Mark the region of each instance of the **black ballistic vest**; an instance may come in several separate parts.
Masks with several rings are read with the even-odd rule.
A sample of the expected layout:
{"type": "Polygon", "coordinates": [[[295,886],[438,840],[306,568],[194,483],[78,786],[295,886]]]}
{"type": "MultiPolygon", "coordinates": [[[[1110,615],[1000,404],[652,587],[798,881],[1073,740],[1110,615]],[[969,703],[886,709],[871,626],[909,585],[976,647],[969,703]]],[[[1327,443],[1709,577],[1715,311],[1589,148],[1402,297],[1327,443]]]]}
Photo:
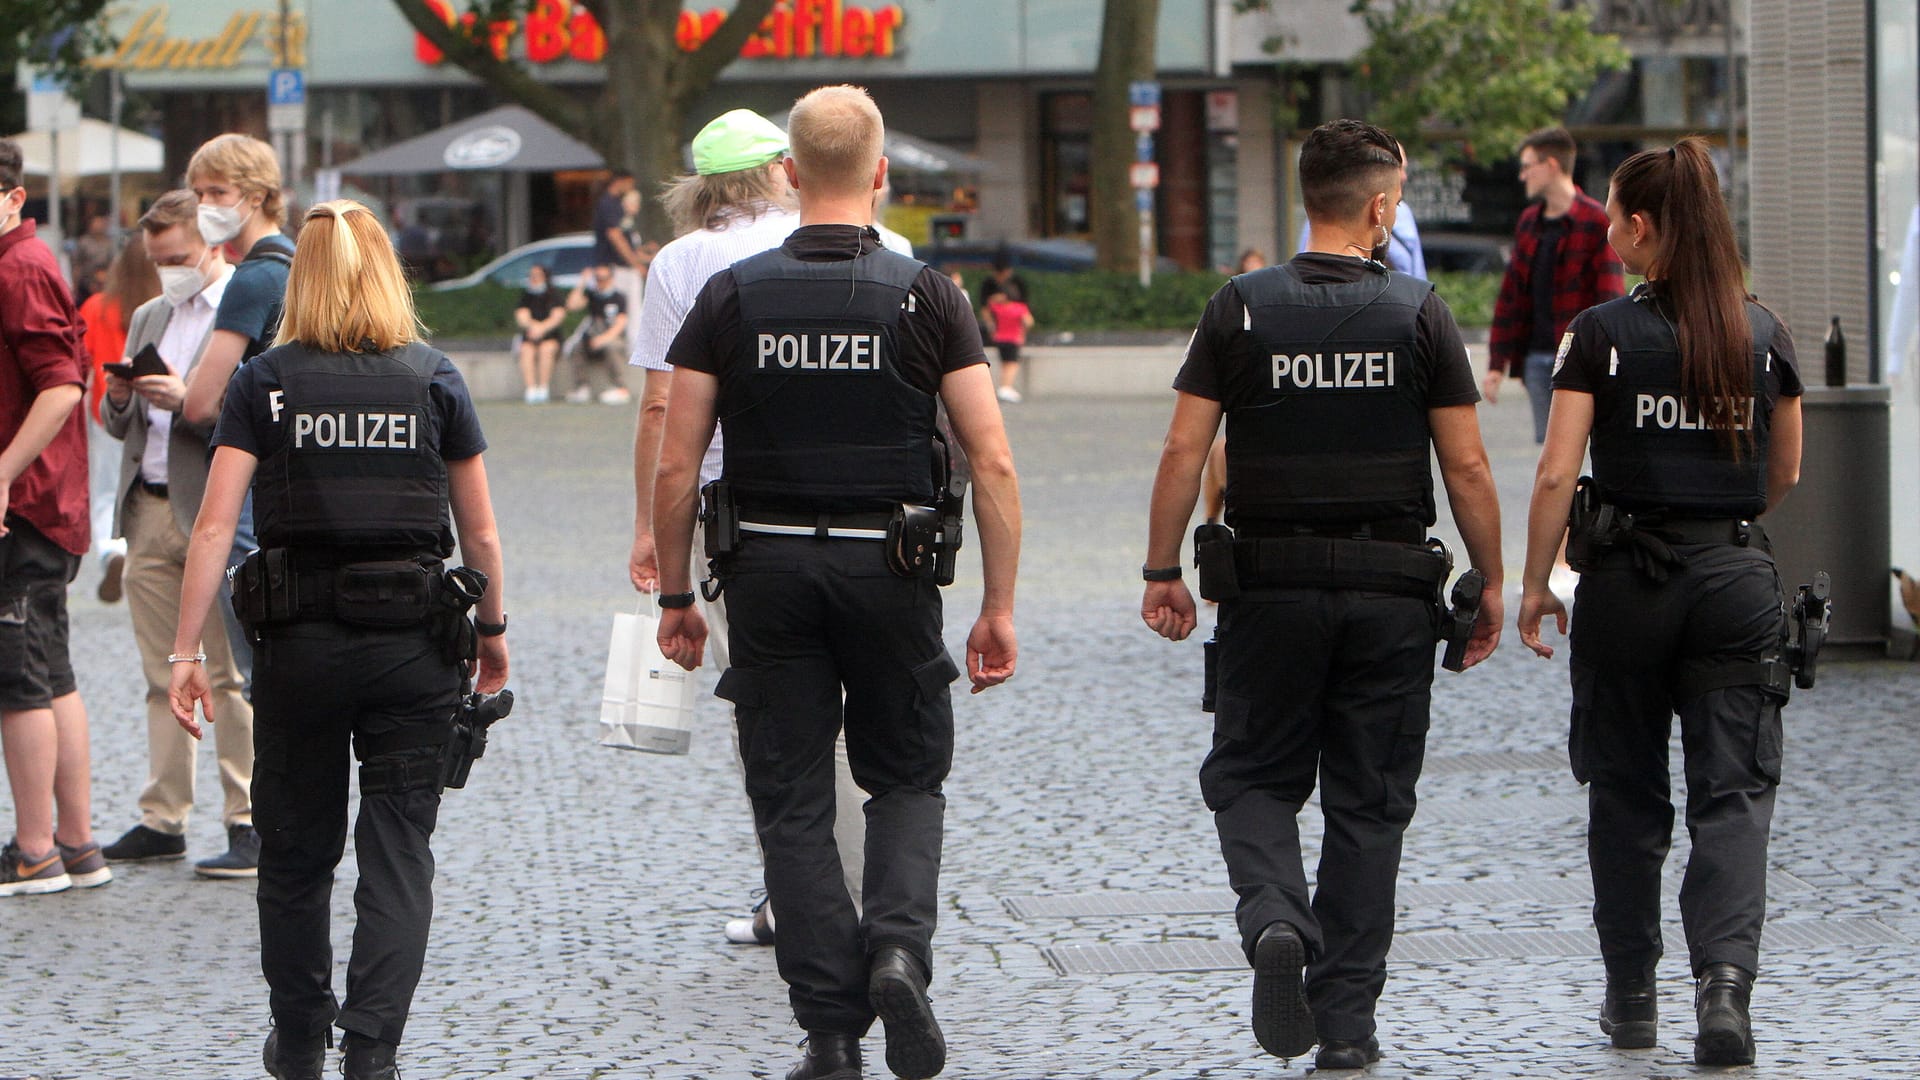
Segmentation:
{"type": "Polygon", "coordinates": [[[1781,383],[1769,352],[1777,320],[1757,304],[1747,303],[1747,318],[1753,334],[1753,401],[1746,413],[1754,439],[1742,444],[1738,460],[1724,443],[1722,433],[1708,429],[1681,394],[1681,363],[1676,332],[1665,316],[1637,291],[1635,296],[1611,301],[1590,310],[1614,350],[1596,385],[1591,453],[1594,477],[1608,500],[1631,511],[1663,510],[1689,517],[1756,517],[1766,509],[1766,463],[1771,415],[1781,383]]]}
{"type": "Polygon", "coordinates": [[[1247,369],[1225,372],[1227,479],[1227,523],[1257,530],[1262,523],[1342,525],[1412,517],[1429,526],[1436,520],[1430,468],[1430,432],[1426,406],[1428,373],[1418,353],[1417,316],[1431,289],[1429,282],[1399,273],[1369,274],[1352,283],[1307,285],[1285,264],[1237,276],[1232,281],[1248,311],[1249,331],[1260,346],[1247,369]]]}
{"type": "Polygon", "coordinates": [[[431,400],[430,385],[441,354],[417,342],[390,353],[326,353],[296,345],[277,348],[263,362],[272,363],[280,384],[279,443],[258,465],[253,490],[258,533],[262,548],[368,548],[445,556],[453,552],[446,465],[440,454],[440,418],[431,400]]]}
{"type": "Polygon", "coordinates": [[[882,249],[848,261],[806,262],[775,249],[734,264],[743,325],[740,344],[720,383],[718,410],[724,437],[724,472],[742,508],[768,507],[819,512],[846,512],[884,509],[903,502],[932,504],[936,398],[911,386],[900,373],[896,327],[923,264],[882,249]]]}

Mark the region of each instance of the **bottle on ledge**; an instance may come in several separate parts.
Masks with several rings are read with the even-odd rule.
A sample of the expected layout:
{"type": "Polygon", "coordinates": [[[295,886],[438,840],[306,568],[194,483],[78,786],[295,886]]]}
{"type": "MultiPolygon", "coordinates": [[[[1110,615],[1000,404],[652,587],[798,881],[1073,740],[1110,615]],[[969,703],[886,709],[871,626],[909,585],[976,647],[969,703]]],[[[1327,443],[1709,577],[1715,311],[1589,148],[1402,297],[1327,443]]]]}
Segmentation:
{"type": "Polygon", "coordinates": [[[1839,316],[1834,316],[1825,343],[1825,381],[1827,386],[1833,387],[1844,386],[1847,381],[1846,353],[1845,339],[1841,329],[1839,316]]]}

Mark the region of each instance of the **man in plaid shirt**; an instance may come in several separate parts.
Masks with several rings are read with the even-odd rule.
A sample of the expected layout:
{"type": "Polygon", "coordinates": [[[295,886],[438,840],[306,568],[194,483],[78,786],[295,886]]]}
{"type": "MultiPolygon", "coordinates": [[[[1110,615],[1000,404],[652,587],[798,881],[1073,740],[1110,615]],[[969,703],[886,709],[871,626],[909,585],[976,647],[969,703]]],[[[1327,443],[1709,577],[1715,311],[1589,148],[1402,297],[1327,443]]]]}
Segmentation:
{"type": "Polygon", "coordinates": [[[1497,401],[1500,384],[1509,375],[1522,376],[1532,405],[1536,443],[1544,442],[1552,391],[1550,383],[1556,346],[1572,318],[1587,308],[1625,294],[1623,265],[1607,243],[1608,219],[1604,205],[1583,192],[1571,178],[1577,146],[1564,127],[1533,132],[1521,143],[1519,176],[1529,198],[1542,200],[1522,213],[1516,232],[1513,254],[1496,301],[1490,333],[1489,369],[1482,387],[1488,402],[1497,401]]]}

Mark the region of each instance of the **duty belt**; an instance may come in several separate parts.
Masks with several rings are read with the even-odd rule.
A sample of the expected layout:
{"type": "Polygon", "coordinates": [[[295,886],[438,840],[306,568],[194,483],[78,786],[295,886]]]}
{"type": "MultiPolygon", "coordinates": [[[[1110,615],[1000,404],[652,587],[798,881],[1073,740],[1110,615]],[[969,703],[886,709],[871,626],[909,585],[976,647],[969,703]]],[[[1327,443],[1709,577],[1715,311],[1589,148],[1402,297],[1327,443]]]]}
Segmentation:
{"type": "Polygon", "coordinates": [[[886,540],[893,515],[889,512],[818,513],[748,510],[741,512],[739,530],[743,533],[805,537],[878,541],[886,540]]]}
{"type": "Polygon", "coordinates": [[[1399,544],[1311,536],[1307,537],[1236,539],[1232,545],[1234,565],[1240,588],[1308,587],[1377,590],[1431,598],[1448,574],[1448,559],[1430,548],[1399,544]]]}
{"type": "Polygon", "coordinates": [[[1426,527],[1414,518],[1397,518],[1380,521],[1352,524],[1270,522],[1260,521],[1244,521],[1235,525],[1236,535],[1244,539],[1325,538],[1421,545],[1426,538],[1426,527]]]}
{"type": "Polygon", "coordinates": [[[1659,521],[1640,520],[1636,527],[1669,543],[1688,544],[1727,544],[1769,551],[1770,545],[1765,531],[1759,523],[1748,519],[1730,518],[1690,518],[1659,521]]]}

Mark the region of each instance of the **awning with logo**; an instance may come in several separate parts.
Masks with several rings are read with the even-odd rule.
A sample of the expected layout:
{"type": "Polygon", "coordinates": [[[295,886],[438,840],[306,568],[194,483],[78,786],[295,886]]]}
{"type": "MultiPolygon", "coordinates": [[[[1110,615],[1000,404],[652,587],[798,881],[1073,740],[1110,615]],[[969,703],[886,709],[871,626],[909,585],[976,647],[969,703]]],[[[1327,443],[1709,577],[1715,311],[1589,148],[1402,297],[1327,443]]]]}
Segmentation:
{"type": "Polygon", "coordinates": [[[435,173],[477,170],[516,172],[550,172],[559,170],[603,168],[605,162],[597,152],[522,106],[507,105],[400,142],[338,166],[342,173],[353,175],[390,175],[435,173]]]}

